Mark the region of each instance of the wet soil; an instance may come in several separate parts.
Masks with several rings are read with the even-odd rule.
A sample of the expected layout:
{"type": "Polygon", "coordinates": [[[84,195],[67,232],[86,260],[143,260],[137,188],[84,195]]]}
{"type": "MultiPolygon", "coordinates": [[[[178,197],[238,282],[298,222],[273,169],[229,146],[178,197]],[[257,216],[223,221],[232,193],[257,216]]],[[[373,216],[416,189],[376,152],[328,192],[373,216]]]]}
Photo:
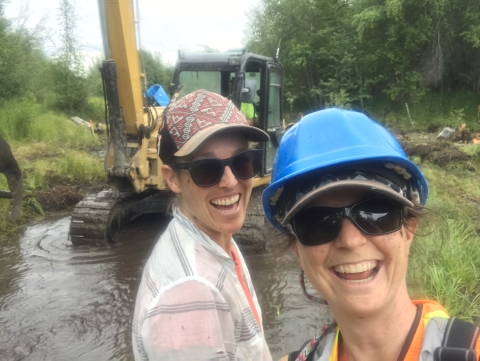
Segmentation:
{"type": "MultiPolygon", "coordinates": [[[[417,156],[423,161],[429,161],[439,166],[443,167],[450,163],[466,162],[472,159],[472,156],[467,154],[458,148],[462,145],[458,142],[445,140],[438,140],[434,137],[439,133],[435,132],[420,132],[410,133],[407,137],[403,137],[400,141],[406,153],[410,157],[417,156]]],[[[399,137],[397,134],[397,140],[399,137]]]]}
{"type": "Polygon", "coordinates": [[[53,212],[63,210],[73,206],[80,202],[84,197],[77,186],[65,185],[59,185],[51,189],[47,189],[41,190],[35,193],[35,197],[42,207],[43,210],[47,212],[53,212]]]}
{"type": "Polygon", "coordinates": [[[278,232],[267,220],[264,215],[261,199],[261,195],[266,186],[261,186],[252,190],[251,198],[247,208],[246,217],[242,229],[234,235],[235,240],[242,248],[243,254],[249,254],[253,255],[258,254],[269,253],[279,248],[279,245],[284,246],[286,243],[285,236],[278,232]]]}
{"type": "MultiPolygon", "coordinates": [[[[132,361],[133,357],[131,349],[131,323],[136,293],[144,265],[160,233],[166,225],[165,219],[157,216],[143,217],[132,223],[121,235],[121,242],[108,247],[73,247],[68,239],[69,216],[65,214],[28,226],[20,237],[10,239],[3,243],[0,258],[0,360],[16,361],[113,360],[132,361]]],[[[246,256],[247,261],[262,310],[264,329],[274,360],[299,347],[302,343],[315,334],[315,330],[329,320],[330,316],[327,308],[311,302],[303,297],[297,280],[299,269],[296,261],[291,253],[279,250],[278,244],[273,253],[246,256]]]]}
{"type": "Polygon", "coordinates": [[[449,163],[454,163],[467,161],[471,159],[471,156],[457,149],[454,148],[450,149],[445,149],[434,154],[433,153],[432,159],[433,163],[440,166],[444,166],[449,163]]]}

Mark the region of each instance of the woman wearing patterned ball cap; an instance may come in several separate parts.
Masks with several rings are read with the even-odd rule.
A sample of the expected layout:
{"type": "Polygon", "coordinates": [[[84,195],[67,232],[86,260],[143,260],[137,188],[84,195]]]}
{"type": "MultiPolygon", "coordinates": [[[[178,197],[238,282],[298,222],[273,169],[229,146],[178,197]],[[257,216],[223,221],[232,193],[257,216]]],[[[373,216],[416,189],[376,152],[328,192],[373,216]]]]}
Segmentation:
{"type": "Polygon", "coordinates": [[[168,186],[177,197],[173,209],[173,218],[167,229],[160,237],[145,267],[137,297],[133,323],[133,347],[136,360],[272,360],[264,336],[260,309],[250,276],[241,253],[232,237],[243,225],[254,177],[261,169],[261,156],[258,150],[249,149],[249,142],[268,142],[268,135],[261,130],[248,125],[244,117],[231,101],[215,93],[200,90],[189,94],[167,108],[164,113],[164,124],[161,134],[159,154],[163,163],[162,172],[168,186]]]}

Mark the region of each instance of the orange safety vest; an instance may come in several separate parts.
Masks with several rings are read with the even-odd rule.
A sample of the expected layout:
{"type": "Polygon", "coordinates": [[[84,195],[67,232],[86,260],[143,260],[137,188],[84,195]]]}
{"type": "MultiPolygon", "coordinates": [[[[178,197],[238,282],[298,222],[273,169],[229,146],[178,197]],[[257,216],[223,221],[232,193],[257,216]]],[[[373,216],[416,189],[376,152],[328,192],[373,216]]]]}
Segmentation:
{"type": "MultiPolygon", "coordinates": [[[[446,326],[449,318],[447,311],[437,302],[425,300],[416,300],[412,301],[414,305],[422,304],[422,311],[421,320],[418,325],[405,357],[403,361],[422,361],[421,357],[421,353],[426,351],[433,356],[435,349],[441,345],[445,328],[441,329],[435,324],[441,324],[446,326]],[[432,320],[435,321],[429,325],[432,320]]],[[[339,358],[339,347],[340,331],[337,326],[333,331],[325,335],[322,341],[322,347],[316,347],[314,361],[347,361],[339,358]]],[[[308,353],[312,347],[312,342],[305,347],[297,358],[297,360],[305,360],[308,353]]],[[[478,357],[480,354],[480,336],[477,340],[475,349],[478,357]]]]}

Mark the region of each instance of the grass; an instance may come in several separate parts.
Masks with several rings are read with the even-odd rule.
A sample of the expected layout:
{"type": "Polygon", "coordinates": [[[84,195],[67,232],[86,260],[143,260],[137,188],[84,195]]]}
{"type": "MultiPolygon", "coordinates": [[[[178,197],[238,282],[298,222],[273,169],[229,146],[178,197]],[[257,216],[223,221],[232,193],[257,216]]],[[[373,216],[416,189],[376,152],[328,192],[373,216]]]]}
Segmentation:
{"type": "Polygon", "coordinates": [[[469,166],[460,166],[443,169],[427,163],[420,166],[430,184],[430,196],[427,206],[437,214],[433,222],[428,221],[418,233],[429,235],[416,237],[412,248],[408,279],[411,292],[414,298],[434,299],[438,301],[448,309],[451,315],[480,324],[480,189],[478,185],[478,179],[480,175],[480,168],[477,161],[472,161],[469,166]]]}
{"type": "Polygon", "coordinates": [[[470,131],[480,131],[480,119],[478,113],[478,106],[480,102],[479,94],[465,91],[447,92],[436,92],[432,91],[427,93],[415,101],[409,101],[408,104],[410,115],[414,123],[413,127],[410,122],[404,101],[393,102],[384,94],[378,95],[368,103],[366,110],[372,118],[378,120],[383,124],[400,129],[410,130],[415,129],[425,129],[431,126],[437,126],[441,128],[446,126],[457,127],[464,123],[470,131]]]}
{"type": "MultiPolygon", "coordinates": [[[[87,128],[74,124],[67,115],[61,113],[49,111],[46,107],[29,100],[25,99],[7,102],[0,106],[0,135],[10,144],[15,157],[23,173],[25,194],[21,213],[15,224],[11,224],[6,220],[9,204],[9,200],[0,199],[0,239],[2,235],[7,236],[31,220],[41,218],[44,214],[42,207],[35,197],[36,192],[53,187],[58,184],[59,180],[64,184],[88,186],[105,180],[106,176],[102,159],[91,153],[91,149],[100,149],[104,147],[105,138],[94,136],[87,128]]],[[[8,189],[5,177],[0,175],[0,189],[8,189]]]]}

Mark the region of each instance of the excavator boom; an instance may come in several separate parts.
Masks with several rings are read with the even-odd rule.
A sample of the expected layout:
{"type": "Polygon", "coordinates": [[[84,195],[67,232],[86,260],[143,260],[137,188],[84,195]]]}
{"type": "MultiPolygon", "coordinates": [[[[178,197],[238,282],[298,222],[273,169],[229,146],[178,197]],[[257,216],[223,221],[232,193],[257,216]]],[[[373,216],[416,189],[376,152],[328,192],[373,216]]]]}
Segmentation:
{"type": "Polygon", "coordinates": [[[135,33],[135,22],[132,0],[98,0],[106,60],[102,64],[101,71],[107,103],[108,116],[106,120],[109,128],[107,151],[105,166],[108,179],[116,188],[87,197],[76,206],[71,218],[70,237],[73,244],[105,244],[110,241],[114,241],[117,235],[129,221],[145,213],[158,213],[165,214],[171,194],[166,190],[161,171],[161,163],[157,151],[157,138],[161,123],[162,107],[151,107],[144,104],[142,84],[135,33]]]}

